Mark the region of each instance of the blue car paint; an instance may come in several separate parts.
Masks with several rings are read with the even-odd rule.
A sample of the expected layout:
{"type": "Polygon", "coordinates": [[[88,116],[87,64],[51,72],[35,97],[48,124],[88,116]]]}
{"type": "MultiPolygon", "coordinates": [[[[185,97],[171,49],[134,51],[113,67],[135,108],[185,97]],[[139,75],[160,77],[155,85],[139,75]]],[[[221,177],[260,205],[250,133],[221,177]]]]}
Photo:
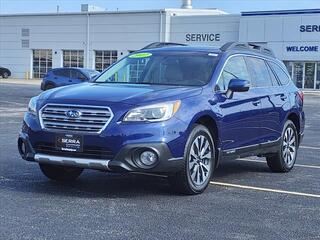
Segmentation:
{"type": "MultiPolygon", "coordinates": [[[[251,51],[233,51],[221,52],[217,49],[207,48],[189,48],[194,51],[215,52],[219,55],[219,61],[208,84],[199,87],[187,86],[182,87],[163,85],[99,83],[86,83],[74,86],[68,86],[47,91],[41,94],[37,104],[38,111],[46,104],[50,103],[77,104],[84,104],[110,107],[114,113],[114,117],[104,131],[98,135],[84,135],[84,145],[99,147],[106,149],[110,149],[115,155],[124,147],[129,144],[164,143],[169,147],[172,157],[182,159],[188,137],[194,124],[202,117],[209,117],[216,123],[217,129],[216,143],[218,151],[231,152],[235,149],[240,149],[247,146],[256,145],[267,142],[277,141],[281,136],[284,123],[290,114],[296,114],[299,119],[299,136],[304,133],[304,116],[301,99],[297,95],[298,90],[291,81],[288,85],[270,88],[251,88],[246,92],[235,92],[232,98],[228,99],[224,92],[214,91],[215,84],[226,61],[231,56],[237,54],[244,54],[251,55],[251,51]],[[135,107],[174,100],[181,100],[181,106],[179,110],[171,119],[161,122],[137,122],[125,123],[121,121],[127,112],[135,107]],[[284,102],[282,96],[290,100],[284,102]]],[[[55,142],[55,133],[42,130],[38,118],[28,112],[24,118],[24,122],[27,126],[27,133],[32,146],[38,142],[55,142]]],[[[154,51],[161,51],[165,54],[175,53],[176,48],[166,48],[154,51]]],[[[189,50],[186,46],[184,52],[189,50]]]]}
{"type": "MultiPolygon", "coordinates": [[[[44,77],[41,83],[41,89],[44,90],[47,85],[50,84],[55,87],[59,87],[68,85],[77,84],[93,80],[93,78],[90,73],[90,72],[94,71],[94,70],[82,68],[56,68],[49,71],[48,72],[44,77]],[[87,79],[83,80],[69,76],[70,77],[65,76],[61,76],[54,74],[55,69],[56,70],[73,70],[78,71],[83,74],[86,78],[87,79]]],[[[96,71],[96,75],[97,77],[100,73],[96,71]]]]}

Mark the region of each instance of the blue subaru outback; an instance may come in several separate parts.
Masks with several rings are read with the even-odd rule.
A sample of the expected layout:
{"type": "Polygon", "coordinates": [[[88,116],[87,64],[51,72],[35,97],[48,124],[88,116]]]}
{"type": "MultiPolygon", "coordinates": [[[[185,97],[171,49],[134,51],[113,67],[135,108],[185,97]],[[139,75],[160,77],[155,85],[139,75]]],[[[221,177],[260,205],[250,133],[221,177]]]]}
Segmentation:
{"type": "Polygon", "coordinates": [[[155,174],[165,175],[176,190],[188,194],[197,194],[204,191],[220,161],[253,155],[264,157],[271,170],[277,172],[289,172],[293,167],[296,160],[298,148],[303,136],[305,119],[303,109],[303,94],[292,82],[283,63],[275,58],[271,50],[260,46],[244,43],[228,43],[220,48],[179,46],[173,46],[154,49],[147,49],[132,53],[107,69],[93,82],[48,90],[30,100],[28,112],[25,114],[22,128],[18,141],[18,149],[24,160],[37,162],[45,176],[56,181],[73,181],[82,173],[83,169],[92,169],[104,171],[155,174]]]}

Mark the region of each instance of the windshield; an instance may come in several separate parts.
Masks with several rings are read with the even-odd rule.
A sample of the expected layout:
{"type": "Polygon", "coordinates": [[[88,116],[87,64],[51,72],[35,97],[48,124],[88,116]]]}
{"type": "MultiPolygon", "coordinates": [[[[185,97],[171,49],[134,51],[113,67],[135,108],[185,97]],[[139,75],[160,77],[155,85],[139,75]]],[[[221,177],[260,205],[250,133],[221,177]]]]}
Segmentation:
{"type": "Polygon", "coordinates": [[[140,53],[135,53],[128,56],[111,67],[101,74],[95,81],[99,83],[114,83],[149,84],[177,85],[186,86],[199,86],[207,84],[209,82],[217,61],[217,54],[200,53],[196,52],[188,53],[163,53],[165,52],[155,54],[150,52],[142,52],[140,53]]]}

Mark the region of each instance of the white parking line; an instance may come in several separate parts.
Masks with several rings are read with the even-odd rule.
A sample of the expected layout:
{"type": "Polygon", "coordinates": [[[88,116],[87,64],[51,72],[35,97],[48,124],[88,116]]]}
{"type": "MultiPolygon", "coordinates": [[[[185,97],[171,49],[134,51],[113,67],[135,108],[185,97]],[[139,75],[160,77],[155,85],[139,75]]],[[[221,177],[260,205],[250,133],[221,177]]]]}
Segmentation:
{"type": "Polygon", "coordinates": [[[300,146],[299,148],[311,149],[316,150],[320,150],[320,147],[306,146],[300,146]]]}
{"type": "MultiPolygon", "coordinates": [[[[262,160],[249,159],[245,158],[240,158],[235,160],[240,161],[255,162],[260,163],[266,163],[266,161],[262,160]]],[[[320,169],[320,166],[312,165],[299,164],[295,164],[295,166],[300,167],[309,168],[320,169]]]]}
{"type": "Polygon", "coordinates": [[[25,106],[26,104],[25,103],[21,103],[9,101],[5,101],[1,100],[0,102],[8,104],[12,104],[16,105],[25,106]]]}
{"type": "Polygon", "coordinates": [[[210,181],[210,184],[213,185],[229,187],[239,188],[243,189],[247,189],[259,191],[270,192],[278,193],[291,195],[302,196],[307,197],[320,198],[320,195],[316,194],[312,194],[299,192],[288,191],[276,189],[266,188],[256,187],[244,185],[235,184],[227,183],[222,182],[210,181]]]}
{"type": "Polygon", "coordinates": [[[8,122],[0,122],[0,124],[13,124],[22,123],[22,121],[12,121],[8,122]]]}

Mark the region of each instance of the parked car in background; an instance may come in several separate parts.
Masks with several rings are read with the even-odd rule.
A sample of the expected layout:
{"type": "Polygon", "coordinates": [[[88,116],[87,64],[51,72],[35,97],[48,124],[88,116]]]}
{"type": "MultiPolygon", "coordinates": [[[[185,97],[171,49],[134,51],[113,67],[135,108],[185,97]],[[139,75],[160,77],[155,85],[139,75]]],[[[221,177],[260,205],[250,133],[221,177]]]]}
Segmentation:
{"type": "Polygon", "coordinates": [[[88,82],[93,80],[101,73],[95,70],[82,68],[56,68],[49,71],[48,72],[44,77],[41,84],[41,89],[44,90],[52,89],[53,88],[67,85],[76,84],[84,82],[88,82]]]}
{"type": "Polygon", "coordinates": [[[2,76],[2,78],[9,78],[7,77],[11,76],[11,71],[9,69],[2,67],[0,67],[0,76],[2,76]]]}

